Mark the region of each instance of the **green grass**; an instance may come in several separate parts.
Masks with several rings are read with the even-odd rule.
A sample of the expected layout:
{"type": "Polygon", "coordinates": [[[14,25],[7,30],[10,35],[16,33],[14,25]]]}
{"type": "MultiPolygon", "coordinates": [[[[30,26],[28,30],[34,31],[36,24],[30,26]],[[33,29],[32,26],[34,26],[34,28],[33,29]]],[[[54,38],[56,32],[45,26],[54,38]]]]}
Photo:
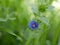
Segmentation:
{"type": "Polygon", "coordinates": [[[60,45],[60,8],[59,10],[54,8],[49,9],[51,8],[49,7],[52,7],[51,4],[53,1],[54,0],[46,1],[46,4],[44,4],[44,0],[41,2],[38,1],[38,0],[33,3],[32,4],[32,0],[27,1],[29,0],[0,0],[0,45],[60,45]],[[28,25],[31,20],[34,20],[38,22],[39,26],[37,30],[33,30],[33,31],[30,29],[28,25]],[[40,9],[39,11],[40,5],[42,9],[40,9]]]}

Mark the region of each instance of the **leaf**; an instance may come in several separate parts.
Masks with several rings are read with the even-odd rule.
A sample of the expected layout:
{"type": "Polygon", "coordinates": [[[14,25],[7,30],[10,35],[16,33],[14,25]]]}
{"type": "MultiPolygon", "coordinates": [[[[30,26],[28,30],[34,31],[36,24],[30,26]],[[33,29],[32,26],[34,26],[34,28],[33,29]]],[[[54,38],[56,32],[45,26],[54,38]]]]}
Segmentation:
{"type": "Polygon", "coordinates": [[[14,36],[16,36],[16,38],[22,42],[23,42],[22,38],[21,37],[17,35],[13,32],[9,30],[6,30],[6,32],[14,36]]]}

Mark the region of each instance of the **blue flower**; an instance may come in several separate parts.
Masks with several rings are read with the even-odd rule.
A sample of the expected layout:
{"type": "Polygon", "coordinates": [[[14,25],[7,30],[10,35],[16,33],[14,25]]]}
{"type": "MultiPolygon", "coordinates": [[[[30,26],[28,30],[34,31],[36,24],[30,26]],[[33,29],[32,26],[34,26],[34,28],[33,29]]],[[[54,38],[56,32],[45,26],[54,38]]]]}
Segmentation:
{"type": "Polygon", "coordinates": [[[38,27],[38,23],[35,21],[31,21],[29,24],[29,28],[33,30],[37,29],[38,27]]]}

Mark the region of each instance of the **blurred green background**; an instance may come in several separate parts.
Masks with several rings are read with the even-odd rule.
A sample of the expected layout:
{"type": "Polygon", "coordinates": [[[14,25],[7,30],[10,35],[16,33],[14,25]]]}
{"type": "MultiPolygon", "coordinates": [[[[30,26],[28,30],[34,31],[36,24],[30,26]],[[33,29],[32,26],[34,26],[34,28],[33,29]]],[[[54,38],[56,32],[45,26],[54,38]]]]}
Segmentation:
{"type": "Polygon", "coordinates": [[[60,0],[0,0],[0,45],[60,45],[60,8],[56,8],[56,7],[52,5],[54,1],[59,2],[60,0]],[[28,26],[29,22],[33,21],[32,20],[38,21],[37,22],[39,25],[38,29],[34,30],[30,29],[29,24],[28,26]]]}

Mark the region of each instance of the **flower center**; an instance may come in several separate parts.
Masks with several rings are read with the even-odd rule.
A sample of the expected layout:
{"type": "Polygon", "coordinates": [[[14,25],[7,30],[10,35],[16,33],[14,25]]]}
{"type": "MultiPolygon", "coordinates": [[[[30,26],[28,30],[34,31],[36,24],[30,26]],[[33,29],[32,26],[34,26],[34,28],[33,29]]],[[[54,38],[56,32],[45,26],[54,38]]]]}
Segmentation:
{"type": "Polygon", "coordinates": [[[35,27],[35,24],[32,24],[33,27],[35,27]]]}

